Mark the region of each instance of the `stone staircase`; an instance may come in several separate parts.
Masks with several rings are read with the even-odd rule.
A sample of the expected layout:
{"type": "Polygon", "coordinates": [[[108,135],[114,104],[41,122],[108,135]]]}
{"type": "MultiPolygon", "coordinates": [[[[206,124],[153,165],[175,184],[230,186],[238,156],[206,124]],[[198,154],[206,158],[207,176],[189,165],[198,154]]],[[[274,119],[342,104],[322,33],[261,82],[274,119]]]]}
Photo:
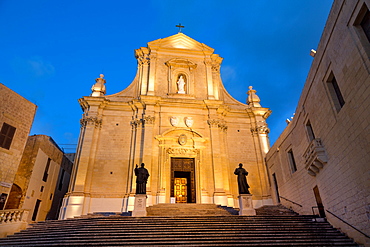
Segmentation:
{"type": "Polygon", "coordinates": [[[357,246],[353,241],[346,237],[326,222],[316,222],[312,216],[287,215],[278,214],[282,209],[275,208],[259,209],[266,215],[248,216],[235,216],[214,205],[185,204],[180,205],[158,205],[148,208],[149,217],[133,217],[113,215],[109,216],[88,216],[65,220],[40,222],[21,232],[0,240],[0,246],[178,246],[298,246],[357,246]],[[273,213],[278,215],[268,215],[267,212],[273,213]]]}
{"type": "Polygon", "coordinates": [[[193,203],[185,204],[179,204],[181,203],[173,204],[166,203],[164,204],[158,204],[147,208],[147,216],[164,216],[168,217],[189,216],[230,216],[230,213],[224,209],[214,204],[191,204],[193,203]]]}
{"type": "Polygon", "coordinates": [[[256,210],[256,214],[259,215],[286,215],[291,216],[298,215],[297,213],[279,204],[280,205],[271,205],[263,206],[257,209],[256,210]]]}

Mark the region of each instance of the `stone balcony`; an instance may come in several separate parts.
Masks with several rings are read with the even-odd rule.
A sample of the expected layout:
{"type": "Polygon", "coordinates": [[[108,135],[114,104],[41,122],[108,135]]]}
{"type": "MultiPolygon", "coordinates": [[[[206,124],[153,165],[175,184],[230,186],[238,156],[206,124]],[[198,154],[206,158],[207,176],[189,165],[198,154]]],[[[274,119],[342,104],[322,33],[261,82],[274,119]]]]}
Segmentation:
{"type": "Polygon", "coordinates": [[[319,173],[320,169],[322,169],[327,162],[328,160],[326,152],[324,146],[323,146],[320,138],[316,138],[311,141],[311,142],[306,150],[303,155],[305,162],[305,167],[307,170],[308,174],[312,175],[310,176],[315,176],[319,173]]]}

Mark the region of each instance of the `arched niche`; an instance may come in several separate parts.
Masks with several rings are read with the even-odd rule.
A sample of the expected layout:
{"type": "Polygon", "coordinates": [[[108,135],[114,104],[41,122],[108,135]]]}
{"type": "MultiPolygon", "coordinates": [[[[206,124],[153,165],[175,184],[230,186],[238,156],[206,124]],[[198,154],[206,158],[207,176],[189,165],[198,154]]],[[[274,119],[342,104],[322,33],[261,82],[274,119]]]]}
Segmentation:
{"type": "Polygon", "coordinates": [[[165,63],[168,68],[168,86],[169,92],[167,93],[171,95],[175,94],[186,95],[194,94],[194,70],[198,65],[188,59],[175,58],[170,60],[165,63]],[[178,83],[181,76],[183,76],[184,84],[184,89],[182,93],[180,89],[178,83]]]}

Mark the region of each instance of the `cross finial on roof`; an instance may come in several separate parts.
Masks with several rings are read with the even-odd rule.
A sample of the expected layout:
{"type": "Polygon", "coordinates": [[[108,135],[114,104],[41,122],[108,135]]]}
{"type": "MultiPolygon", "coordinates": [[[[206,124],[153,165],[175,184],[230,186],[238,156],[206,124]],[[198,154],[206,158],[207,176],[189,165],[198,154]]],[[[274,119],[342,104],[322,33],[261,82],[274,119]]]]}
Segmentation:
{"type": "Polygon", "coordinates": [[[179,29],[178,33],[181,33],[181,29],[185,27],[181,25],[181,23],[178,24],[180,25],[176,25],[176,27],[180,28],[179,29]]]}

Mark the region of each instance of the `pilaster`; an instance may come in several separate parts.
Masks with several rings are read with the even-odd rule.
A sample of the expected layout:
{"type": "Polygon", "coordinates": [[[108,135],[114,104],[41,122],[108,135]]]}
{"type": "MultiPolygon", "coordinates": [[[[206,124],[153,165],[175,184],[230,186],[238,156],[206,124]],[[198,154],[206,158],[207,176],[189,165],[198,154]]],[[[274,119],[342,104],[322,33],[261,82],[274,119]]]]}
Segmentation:
{"type": "Polygon", "coordinates": [[[139,78],[140,91],[140,95],[146,95],[148,91],[148,84],[149,70],[150,58],[149,53],[149,49],[144,47],[140,47],[142,48],[135,50],[135,58],[136,56],[138,62],[139,78]]]}
{"type": "Polygon", "coordinates": [[[212,73],[212,62],[211,60],[206,58],[204,64],[205,62],[206,70],[206,75],[207,85],[208,95],[208,99],[213,100],[211,99],[215,99],[214,94],[214,89],[212,73]]]}

